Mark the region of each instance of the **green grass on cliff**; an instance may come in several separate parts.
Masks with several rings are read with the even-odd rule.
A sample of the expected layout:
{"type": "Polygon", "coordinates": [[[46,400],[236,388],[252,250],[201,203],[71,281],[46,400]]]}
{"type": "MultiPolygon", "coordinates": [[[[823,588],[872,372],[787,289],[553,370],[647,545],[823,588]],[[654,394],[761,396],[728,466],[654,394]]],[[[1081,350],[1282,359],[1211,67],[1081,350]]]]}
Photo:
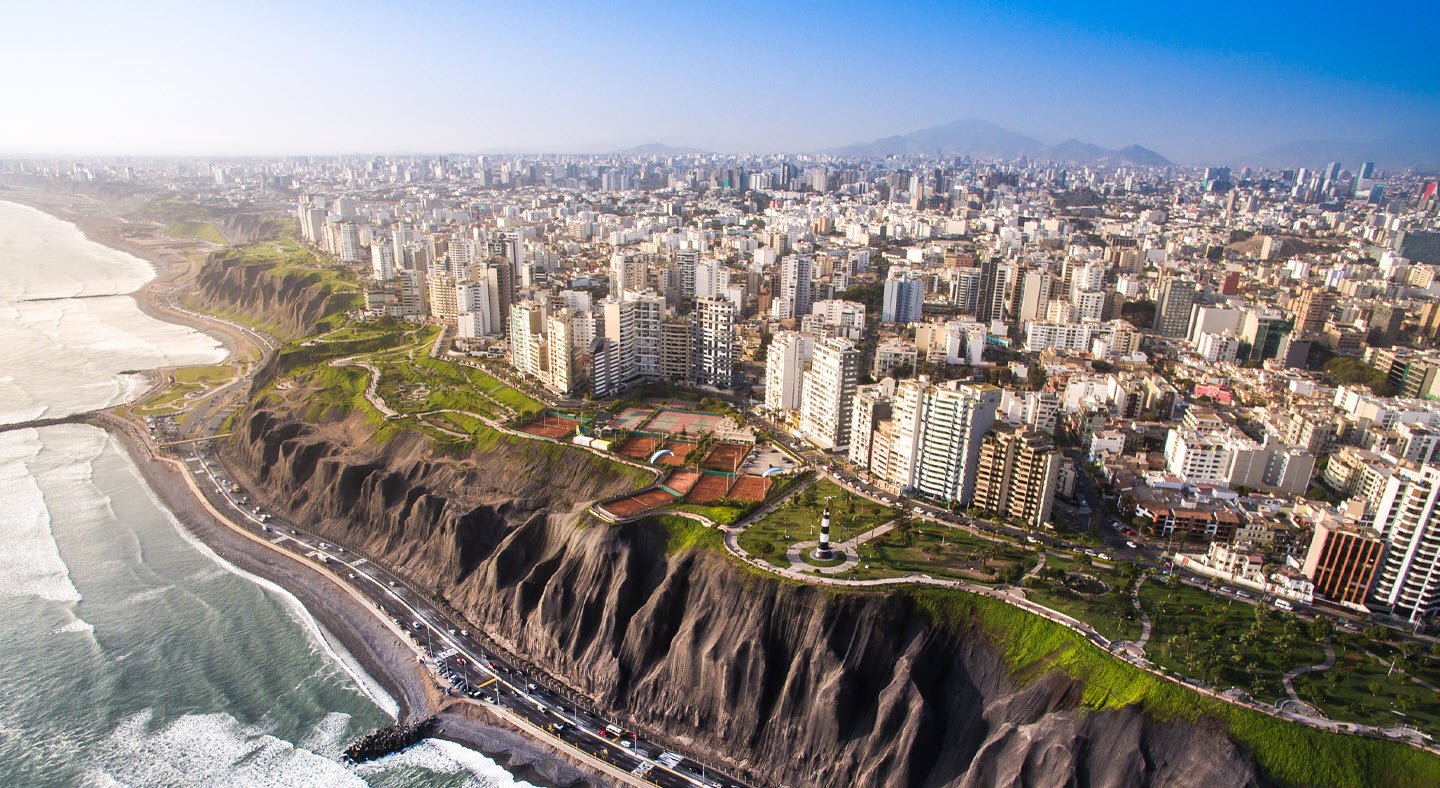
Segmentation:
{"type": "Polygon", "coordinates": [[[174,237],[187,238],[194,238],[218,245],[225,245],[229,242],[216,226],[208,222],[185,220],[170,221],[166,227],[166,234],[174,237]]]}
{"type": "Polygon", "coordinates": [[[1440,758],[1394,742],[1323,732],[1205,696],[1104,653],[1078,633],[999,601],[964,592],[941,589],[919,589],[906,591],[937,625],[960,635],[977,626],[1007,659],[1013,678],[1023,683],[1058,668],[1083,684],[1082,707],[1099,711],[1138,705],[1160,720],[1193,724],[1206,717],[1226,727],[1234,739],[1252,754],[1266,776],[1283,784],[1365,788],[1369,786],[1440,786],[1440,758]]]}
{"type": "Polygon", "coordinates": [[[724,552],[723,532],[716,528],[706,526],[699,522],[685,517],[660,515],[648,519],[667,529],[666,554],[679,554],[691,549],[705,549],[724,552]]]}

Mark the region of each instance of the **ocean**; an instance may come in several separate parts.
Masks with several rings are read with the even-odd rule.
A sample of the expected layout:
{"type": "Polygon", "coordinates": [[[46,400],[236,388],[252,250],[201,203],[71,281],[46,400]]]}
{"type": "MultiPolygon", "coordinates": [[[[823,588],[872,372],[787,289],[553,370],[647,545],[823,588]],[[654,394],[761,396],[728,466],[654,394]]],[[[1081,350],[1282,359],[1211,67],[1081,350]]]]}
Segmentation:
{"type": "MultiPolygon", "coordinates": [[[[330,646],[299,602],[281,588],[236,569],[192,537],[154,495],[121,447],[106,432],[83,424],[0,432],[0,786],[524,786],[487,757],[448,742],[427,741],[403,753],[357,767],[340,764],[338,754],[352,738],[392,720],[397,705],[347,655],[330,646]]],[[[209,336],[144,316],[129,296],[154,275],[147,262],[90,241],[74,226],[31,208],[0,201],[0,424],[85,412],[131,400],[144,384],[134,371],[179,364],[212,364],[224,360],[225,350],[209,336]]]]}

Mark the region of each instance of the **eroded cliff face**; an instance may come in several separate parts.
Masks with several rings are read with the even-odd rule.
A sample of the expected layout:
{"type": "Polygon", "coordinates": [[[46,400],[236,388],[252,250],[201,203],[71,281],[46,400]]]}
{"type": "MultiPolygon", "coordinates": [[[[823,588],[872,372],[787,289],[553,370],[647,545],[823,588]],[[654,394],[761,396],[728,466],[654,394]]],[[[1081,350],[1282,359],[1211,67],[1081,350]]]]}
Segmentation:
{"type": "Polygon", "coordinates": [[[338,291],[319,285],[320,275],[295,272],[277,274],[273,265],[264,263],[247,263],[226,252],[212,254],[197,275],[193,296],[200,305],[222,312],[239,313],[264,324],[276,326],[291,337],[299,337],[309,333],[321,319],[355,306],[356,294],[338,291]]]}
{"type": "Polygon", "coordinates": [[[424,587],[437,589],[492,638],[658,739],[701,751],[768,784],[819,786],[1158,785],[1247,785],[1259,782],[1252,763],[1216,723],[1162,723],[1136,709],[1081,711],[1081,685],[1058,671],[1017,682],[982,631],[938,627],[904,594],[838,594],[764,578],[706,550],[667,555],[664,529],[642,525],[580,525],[585,504],[633,484],[596,471],[587,459],[549,456],[505,441],[470,460],[436,459],[417,436],[369,448],[357,423],[303,424],[274,404],[246,413],[231,447],[232,458],[252,472],[275,506],[285,507],[320,531],[399,568],[424,587]]]}

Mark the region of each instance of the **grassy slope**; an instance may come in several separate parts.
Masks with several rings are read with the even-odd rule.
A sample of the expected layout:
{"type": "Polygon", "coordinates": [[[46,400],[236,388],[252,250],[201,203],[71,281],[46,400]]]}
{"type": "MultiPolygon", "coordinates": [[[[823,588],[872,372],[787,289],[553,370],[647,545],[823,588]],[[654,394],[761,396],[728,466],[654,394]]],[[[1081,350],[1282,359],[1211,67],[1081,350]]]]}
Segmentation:
{"type": "Polygon", "coordinates": [[[1079,634],[1004,603],[968,593],[936,589],[907,591],[938,625],[959,633],[975,623],[1009,660],[1013,676],[1022,681],[1056,668],[1084,683],[1083,706],[1091,710],[1114,709],[1137,704],[1161,720],[1192,721],[1208,716],[1226,726],[1234,737],[1253,754],[1265,775],[1284,784],[1298,785],[1373,786],[1419,786],[1440,784],[1440,759],[1400,744],[1320,731],[1209,698],[1102,653],[1079,634]]]}

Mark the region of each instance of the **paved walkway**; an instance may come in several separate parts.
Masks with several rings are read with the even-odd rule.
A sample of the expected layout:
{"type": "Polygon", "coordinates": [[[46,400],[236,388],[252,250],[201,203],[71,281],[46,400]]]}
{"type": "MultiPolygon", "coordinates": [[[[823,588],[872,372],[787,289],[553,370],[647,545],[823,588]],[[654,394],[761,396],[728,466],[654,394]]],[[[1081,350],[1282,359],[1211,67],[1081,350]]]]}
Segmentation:
{"type": "Polygon", "coordinates": [[[1336,661],[1336,654],[1332,645],[1328,641],[1325,645],[1326,656],[1324,661],[1318,665],[1298,667],[1286,672],[1282,679],[1283,685],[1290,699],[1296,703],[1302,704],[1308,709],[1313,710],[1315,714],[1319,716],[1319,711],[1309,704],[1300,699],[1293,685],[1293,679],[1306,673],[1315,672],[1323,672],[1332,668],[1336,661]]]}
{"type": "Polygon", "coordinates": [[[1114,650],[1123,651],[1139,659],[1146,659],[1145,648],[1151,636],[1152,628],[1151,620],[1141,604],[1139,592],[1148,575],[1142,574],[1131,591],[1132,603],[1139,614],[1142,631],[1139,637],[1132,641],[1117,641],[1111,646],[1114,650]]]}
{"type": "Polygon", "coordinates": [[[898,527],[898,521],[892,520],[856,536],[845,542],[833,545],[833,549],[847,557],[843,562],[833,566],[818,566],[806,562],[803,557],[806,551],[818,547],[818,541],[809,541],[792,544],[787,550],[787,557],[793,569],[806,572],[816,572],[828,575],[842,574],[858,565],[858,547],[862,544],[885,535],[898,527]]]}

